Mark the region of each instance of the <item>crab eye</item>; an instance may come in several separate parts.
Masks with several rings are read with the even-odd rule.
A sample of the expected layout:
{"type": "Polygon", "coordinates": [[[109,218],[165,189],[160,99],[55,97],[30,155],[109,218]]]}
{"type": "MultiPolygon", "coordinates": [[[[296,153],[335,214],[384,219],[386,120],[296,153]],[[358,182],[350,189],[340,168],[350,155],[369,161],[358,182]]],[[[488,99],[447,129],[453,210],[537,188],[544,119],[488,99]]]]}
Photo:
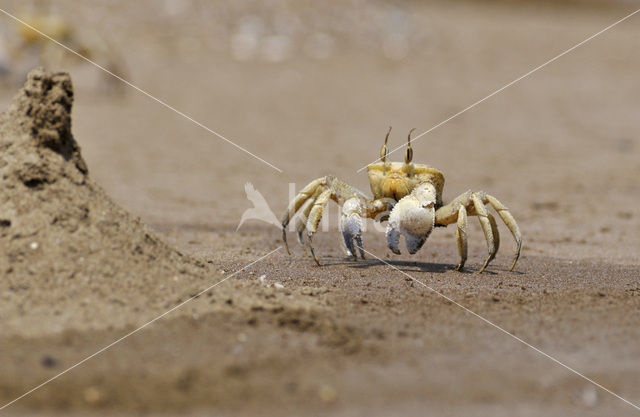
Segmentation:
{"type": "Polygon", "coordinates": [[[411,146],[409,145],[407,149],[406,148],[405,163],[409,164],[412,161],[413,153],[411,146]]]}
{"type": "Polygon", "coordinates": [[[409,131],[408,138],[406,153],[405,158],[405,163],[408,164],[411,162],[413,155],[413,151],[411,145],[411,133],[416,129],[414,128],[409,131]]]}

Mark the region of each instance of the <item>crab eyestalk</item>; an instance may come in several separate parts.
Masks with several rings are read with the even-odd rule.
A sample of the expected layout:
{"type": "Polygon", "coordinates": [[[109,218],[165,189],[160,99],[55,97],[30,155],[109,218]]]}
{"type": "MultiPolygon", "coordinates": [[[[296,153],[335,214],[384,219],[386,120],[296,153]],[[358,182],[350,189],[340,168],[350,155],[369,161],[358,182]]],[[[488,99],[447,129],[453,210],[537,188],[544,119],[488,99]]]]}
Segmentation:
{"type": "Polygon", "coordinates": [[[388,151],[387,146],[389,137],[392,127],[390,126],[388,131],[386,135],[384,144],[381,149],[380,154],[381,161],[386,164],[386,160],[388,153],[388,151]]]}
{"type": "Polygon", "coordinates": [[[413,151],[411,145],[411,135],[415,128],[412,128],[409,132],[408,136],[407,149],[406,148],[405,163],[407,164],[411,163],[413,155],[413,151]]]}

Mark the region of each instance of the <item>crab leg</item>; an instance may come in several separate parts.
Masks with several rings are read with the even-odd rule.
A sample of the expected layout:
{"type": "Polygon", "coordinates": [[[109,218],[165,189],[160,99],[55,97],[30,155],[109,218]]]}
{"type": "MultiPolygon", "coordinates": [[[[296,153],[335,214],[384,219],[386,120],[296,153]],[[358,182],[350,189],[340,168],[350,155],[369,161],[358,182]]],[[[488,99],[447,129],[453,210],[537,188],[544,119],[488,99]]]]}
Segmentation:
{"type": "Polygon", "coordinates": [[[306,229],[306,225],[309,215],[314,203],[321,191],[320,187],[312,197],[306,200],[302,206],[298,215],[296,218],[296,232],[298,239],[298,241],[306,254],[308,254],[303,239],[303,234],[306,229]]]}
{"type": "Polygon", "coordinates": [[[324,190],[314,202],[308,218],[306,226],[309,245],[311,252],[316,264],[321,265],[319,260],[317,256],[315,255],[312,243],[312,237],[315,232],[320,221],[325,207],[332,195],[332,190],[328,188],[324,190]]]}
{"type": "Polygon", "coordinates": [[[283,241],[290,254],[286,238],[286,228],[295,214],[299,212],[295,226],[299,241],[304,247],[303,234],[306,229],[309,247],[316,263],[320,266],[320,261],[314,252],[312,238],[322,217],[326,205],[330,199],[343,206],[343,211],[340,226],[344,241],[345,250],[349,256],[356,256],[355,246],[357,246],[362,258],[364,258],[364,251],[361,238],[362,216],[372,217],[385,208],[377,205],[366,195],[342,181],[332,176],[326,176],[315,180],[308,184],[290,203],[282,218],[282,225],[283,241]]]}
{"type": "Polygon", "coordinates": [[[458,217],[460,205],[466,208],[471,206],[471,197],[472,193],[470,190],[457,197],[448,204],[439,208],[436,212],[436,219],[435,221],[437,225],[445,226],[456,222],[458,217]]]}
{"type": "Polygon", "coordinates": [[[488,218],[491,226],[495,248],[496,254],[499,249],[500,243],[500,237],[498,227],[496,221],[494,217],[491,213],[487,213],[488,218]]]}
{"type": "Polygon", "coordinates": [[[288,245],[286,237],[286,228],[291,219],[304,203],[306,201],[315,193],[318,188],[326,184],[326,176],[315,180],[308,184],[290,203],[281,220],[282,226],[283,241],[288,254],[291,254],[288,245]]]}
{"type": "Polygon", "coordinates": [[[456,233],[461,262],[456,269],[461,269],[467,257],[462,255],[462,251],[466,246],[462,240],[466,240],[466,234],[462,236],[463,232],[460,225],[460,219],[461,207],[465,207],[465,214],[471,216],[478,216],[487,244],[489,255],[485,261],[479,272],[483,272],[489,263],[494,259],[499,247],[499,232],[495,219],[486,209],[485,204],[491,205],[500,216],[507,226],[514,237],[517,247],[516,254],[510,270],[514,268],[520,254],[522,241],[520,231],[515,220],[506,207],[499,202],[496,198],[482,192],[475,192],[467,191],[454,199],[452,202],[440,208],[436,212],[436,224],[442,227],[458,221],[458,229],[456,233]]]}
{"type": "Polygon", "coordinates": [[[493,207],[506,225],[512,234],[516,242],[517,248],[512,265],[511,264],[510,270],[513,270],[517,261],[518,261],[521,251],[522,243],[522,239],[520,230],[515,220],[511,214],[506,206],[505,206],[493,196],[486,194],[485,198],[489,204],[493,207]]]}
{"type": "MultiPolygon", "coordinates": [[[[487,241],[489,252],[489,256],[482,267],[479,272],[482,273],[490,261],[494,259],[499,247],[499,234],[495,218],[483,208],[486,216],[486,221],[483,221],[483,216],[478,213],[482,210],[475,210],[475,214],[479,216],[480,222],[487,241]],[[489,228],[487,231],[487,224],[489,228]]],[[[460,258],[460,262],[456,268],[459,272],[463,268],[467,258],[467,211],[464,205],[461,204],[458,211],[456,237],[460,258]]],[[[473,200],[475,206],[477,202],[473,200]]]]}
{"type": "Polygon", "coordinates": [[[458,212],[456,235],[457,245],[460,258],[460,261],[456,269],[458,271],[462,270],[467,259],[467,213],[466,209],[464,205],[460,205],[458,212]]]}
{"type": "Polygon", "coordinates": [[[489,254],[483,265],[479,271],[481,274],[487,266],[494,258],[497,252],[497,246],[495,245],[493,228],[489,219],[489,216],[482,200],[481,195],[472,192],[471,199],[474,205],[475,212],[478,218],[486,240],[489,254]]]}

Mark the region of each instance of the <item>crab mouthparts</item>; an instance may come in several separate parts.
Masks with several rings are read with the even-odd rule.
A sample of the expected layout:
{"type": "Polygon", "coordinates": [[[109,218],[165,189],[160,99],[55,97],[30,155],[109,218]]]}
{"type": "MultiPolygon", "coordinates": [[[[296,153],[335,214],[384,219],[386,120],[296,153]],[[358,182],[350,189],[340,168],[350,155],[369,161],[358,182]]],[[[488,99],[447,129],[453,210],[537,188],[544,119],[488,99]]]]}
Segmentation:
{"type": "Polygon", "coordinates": [[[404,178],[399,177],[391,177],[386,180],[383,185],[383,191],[384,195],[389,196],[393,196],[395,200],[399,200],[409,194],[409,189],[404,178]]]}

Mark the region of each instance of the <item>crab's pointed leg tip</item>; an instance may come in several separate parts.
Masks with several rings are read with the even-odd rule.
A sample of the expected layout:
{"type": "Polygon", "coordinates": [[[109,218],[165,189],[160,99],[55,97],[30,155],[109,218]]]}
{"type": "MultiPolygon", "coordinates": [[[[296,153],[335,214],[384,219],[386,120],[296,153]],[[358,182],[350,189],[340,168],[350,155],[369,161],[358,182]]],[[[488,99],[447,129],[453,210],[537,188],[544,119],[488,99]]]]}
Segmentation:
{"type": "Polygon", "coordinates": [[[288,244],[286,234],[286,229],[283,225],[282,232],[282,237],[284,245],[288,255],[292,255],[291,254],[288,244]]]}
{"type": "Polygon", "coordinates": [[[509,271],[513,271],[519,259],[519,253],[518,256],[516,256],[512,263],[511,267],[510,267],[509,271]]]}

